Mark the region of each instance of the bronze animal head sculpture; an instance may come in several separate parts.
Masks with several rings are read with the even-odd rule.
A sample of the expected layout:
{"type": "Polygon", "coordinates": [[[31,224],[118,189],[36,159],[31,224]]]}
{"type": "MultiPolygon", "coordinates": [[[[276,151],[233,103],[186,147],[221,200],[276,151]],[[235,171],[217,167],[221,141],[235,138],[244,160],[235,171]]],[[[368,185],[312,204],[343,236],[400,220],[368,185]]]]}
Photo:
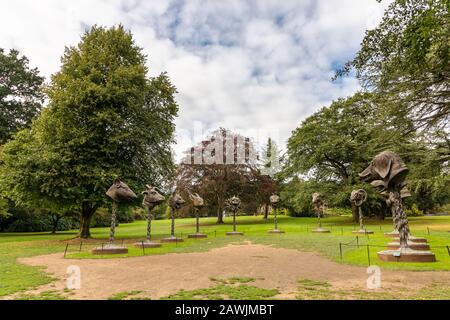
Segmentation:
{"type": "Polygon", "coordinates": [[[172,209],[179,210],[185,202],[185,200],[176,192],[174,192],[170,198],[169,201],[170,206],[172,209]]]}
{"type": "Polygon", "coordinates": [[[143,206],[148,207],[146,208],[152,209],[156,206],[164,202],[165,201],[165,197],[158,192],[155,187],[152,187],[148,185],[146,187],[147,189],[141,193],[144,195],[143,202],[143,206]]]}
{"type": "Polygon", "coordinates": [[[360,207],[361,205],[367,201],[367,192],[363,189],[357,189],[359,190],[354,190],[351,192],[350,201],[356,205],[354,206],[360,207]]]}
{"type": "Polygon", "coordinates": [[[193,207],[200,209],[204,206],[204,201],[202,197],[200,197],[197,193],[193,194],[189,193],[189,197],[193,204],[193,207]]]}
{"type": "Polygon", "coordinates": [[[236,196],[232,196],[234,197],[228,199],[226,204],[234,210],[238,210],[239,209],[241,204],[241,200],[236,196]]]}
{"type": "Polygon", "coordinates": [[[319,217],[322,212],[323,206],[323,201],[320,194],[316,192],[317,193],[313,193],[312,198],[312,202],[313,208],[316,213],[319,217]]]}
{"type": "Polygon", "coordinates": [[[116,180],[106,193],[106,195],[116,202],[127,201],[131,201],[137,198],[136,194],[128,187],[128,185],[123,182],[119,180],[116,180]]]}
{"type": "Polygon", "coordinates": [[[275,207],[279,204],[280,200],[280,197],[276,194],[274,194],[270,196],[270,202],[273,207],[275,207]]]}
{"type": "Polygon", "coordinates": [[[381,194],[386,195],[393,190],[399,190],[403,198],[410,196],[409,192],[404,181],[409,170],[405,164],[399,156],[393,152],[389,151],[384,151],[374,157],[371,163],[364,171],[359,174],[360,178],[365,181],[370,182],[372,186],[376,188],[381,194]]]}
{"type": "Polygon", "coordinates": [[[312,204],[317,206],[321,206],[323,203],[322,198],[321,200],[321,195],[318,193],[313,193],[312,198],[312,204]]]}

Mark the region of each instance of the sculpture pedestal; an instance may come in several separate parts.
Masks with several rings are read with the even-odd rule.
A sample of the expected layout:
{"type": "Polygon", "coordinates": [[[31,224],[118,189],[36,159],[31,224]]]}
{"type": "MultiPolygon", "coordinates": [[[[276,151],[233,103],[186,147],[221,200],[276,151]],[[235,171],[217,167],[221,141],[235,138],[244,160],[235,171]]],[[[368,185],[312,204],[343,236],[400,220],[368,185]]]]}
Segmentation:
{"type": "Polygon", "coordinates": [[[273,230],[269,230],[268,233],[273,234],[284,234],[285,232],[286,231],[275,229],[273,230]]]}
{"type": "Polygon", "coordinates": [[[128,248],[123,246],[112,244],[107,244],[101,247],[96,247],[90,252],[95,255],[104,255],[123,254],[127,254],[128,252],[128,248]]]}
{"type": "Polygon", "coordinates": [[[385,236],[390,237],[398,238],[399,236],[399,232],[396,230],[390,232],[384,233],[385,236]]]}
{"type": "Polygon", "coordinates": [[[197,234],[192,234],[188,235],[188,238],[195,239],[203,238],[207,238],[207,235],[206,234],[196,233],[197,234]]]}
{"type": "Polygon", "coordinates": [[[146,241],[142,242],[138,242],[134,244],[136,246],[134,247],[143,248],[158,248],[162,246],[161,243],[157,242],[146,241]]]}
{"type": "Polygon", "coordinates": [[[164,238],[160,240],[163,243],[175,243],[181,242],[185,241],[181,238],[173,237],[167,237],[169,238],[164,238]]]}
{"type": "Polygon", "coordinates": [[[369,230],[361,229],[360,230],[354,231],[351,232],[354,234],[360,234],[364,235],[369,234],[374,234],[374,232],[369,230]]]}
{"type": "MultiPolygon", "coordinates": [[[[427,243],[427,239],[425,238],[416,237],[410,236],[408,240],[409,242],[416,243],[427,243]]],[[[395,242],[399,242],[399,238],[397,236],[394,240],[395,242]]]]}
{"type": "Polygon", "coordinates": [[[226,235],[229,236],[242,236],[245,234],[242,232],[232,231],[234,232],[227,232],[226,235]]]}
{"type": "MultiPolygon", "coordinates": [[[[424,251],[428,251],[430,250],[430,246],[426,243],[417,243],[409,241],[408,242],[408,246],[410,249],[424,251]]],[[[400,247],[400,242],[392,242],[387,245],[388,250],[398,250],[400,247]]]]}
{"type": "Polygon", "coordinates": [[[331,231],[327,229],[321,228],[315,228],[317,229],[313,229],[312,232],[315,233],[330,233],[331,231]]]}
{"type": "Polygon", "coordinates": [[[403,249],[395,250],[389,250],[381,251],[377,253],[378,257],[381,261],[390,262],[436,262],[436,258],[434,254],[430,251],[421,251],[415,250],[408,248],[403,249]]]}

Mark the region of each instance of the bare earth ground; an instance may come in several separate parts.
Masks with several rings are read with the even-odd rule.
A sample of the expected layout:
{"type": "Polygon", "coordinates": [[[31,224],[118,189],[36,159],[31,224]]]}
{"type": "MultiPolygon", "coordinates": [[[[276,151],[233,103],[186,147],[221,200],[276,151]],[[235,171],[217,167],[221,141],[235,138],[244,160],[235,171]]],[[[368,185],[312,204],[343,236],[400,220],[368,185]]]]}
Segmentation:
{"type": "MultiPolygon", "coordinates": [[[[81,289],[74,292],[70,299],[106,299],[115,294],[126,291],[142,291],[146,297],[157,299],[177,292],[182,289],[190,290],[214,286],[211,277],[224,279],[235,277],[248,277],[257,279],[252,285],[263,288],[280,290],[280,294],[274,298],[285,299],[294,299],[299,279],[326,281],[337,289],[352,289],[366,290],[367,268],[346,265],[333,262],[315,253],[258,245],[248,244],[230,245],[207,252],[193,253],[170,254],[118,259],[84,259],[78,260],[64,259],[62,253],[19,259],[19,262],[31,265],[46,267],[48,272],[54,275],[59,280],[26,293],[38,293],[47,290],[64,290],[66,283],[66,271],[68,266],[75,265],[81,267],[81,289]]],[[[450,287],[450,272],[419,272],[382,270],[382,291],[400,287],[415,291],[434,283],[450,287]]]]}

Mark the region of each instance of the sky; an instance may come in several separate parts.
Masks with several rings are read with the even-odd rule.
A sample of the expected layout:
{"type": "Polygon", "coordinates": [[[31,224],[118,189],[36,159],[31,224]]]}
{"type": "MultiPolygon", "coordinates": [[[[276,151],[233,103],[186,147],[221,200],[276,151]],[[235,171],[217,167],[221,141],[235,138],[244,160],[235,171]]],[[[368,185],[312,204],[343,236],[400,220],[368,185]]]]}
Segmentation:
{"type": "Polygon", "coordinates": [[[292,132],[305,118],[338,98],[351,95],[361,88],[352,74],[335,82],[331,80],[335,70],[353,57],[358,50],[366,29],[375,28],[390,1],[379,3],[375,0],[207,0],[83,0],[73,1],[47,0],[1,0],[0,5],[0,47],[6,49],[16,48],[30,59],[31,66],[37,67],[47,79],[60,68],[60,59],[66,46],[76,45],[84,31],[93,25],[113,26],[121,23],[133,33],[136,42],[148,56],[149,75],[154,77],[165,70],[178,90],[177,99],[180,109],[177,121],[177,142],[173,147],[179,160],[183,151],[197,142],[214,129],[225,127],[251,137],[261,146],[270,135],[283,150],[292,132]]]}

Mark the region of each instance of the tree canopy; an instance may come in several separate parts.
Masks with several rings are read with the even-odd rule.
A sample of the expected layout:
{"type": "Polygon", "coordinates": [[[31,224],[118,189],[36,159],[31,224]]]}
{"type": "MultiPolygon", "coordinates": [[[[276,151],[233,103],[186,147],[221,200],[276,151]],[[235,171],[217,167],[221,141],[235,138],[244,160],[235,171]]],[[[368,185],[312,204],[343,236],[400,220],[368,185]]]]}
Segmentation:
{"type": "Polygon", "coordinates": [[[12,50],[7,53],[0,47],[0,145],[4,144],[14,133],[30,124],[32,120],[40,110],[43,99],[42,86],[45,79],[39,75],[39,71],[35,68],[30,70],[28,57],[21,56],[17,50],[12,50]]]}
{"type": "Polygon", "coordinates": [[[84,34],[78,46],[67,48],[63,57],[61,70],[53,76],[47,91],[49,104],[29,128],[19,132],[14,140],[5,145],[1,158],[4,164],[0,169],[0,182],[4,195],[22,205],[43,207],[61,211],[75,210],[81,213],[80,237],[90,237],[89,224],[96,209],[108,201],[105,192],[115,178],[124,179],[134,189],[143,188],[147,183],[161,187],[174,170],[170,145],[173,141],[174,119],[177,115],[178,107],[174,97],[176,90],[165,73],[153,78],[147,78],[146,58],[133,40],[132,35],[121,26],[108,29],[95,26],[84,34]]]}
{"type": "Polygon", "coordinates": [[[450,119],[450,2],[446,0],[396,0],[389,6],[380,24],[374,30],[368,30],[356,57],[337,73],[338,76],[347,73],[354,67],[364,88],[379,93],[384,100],[383,105],[391,112],[391,116],[398,117],[407,117],[414,120],[416,127],[449,129],[450,119]]]}

